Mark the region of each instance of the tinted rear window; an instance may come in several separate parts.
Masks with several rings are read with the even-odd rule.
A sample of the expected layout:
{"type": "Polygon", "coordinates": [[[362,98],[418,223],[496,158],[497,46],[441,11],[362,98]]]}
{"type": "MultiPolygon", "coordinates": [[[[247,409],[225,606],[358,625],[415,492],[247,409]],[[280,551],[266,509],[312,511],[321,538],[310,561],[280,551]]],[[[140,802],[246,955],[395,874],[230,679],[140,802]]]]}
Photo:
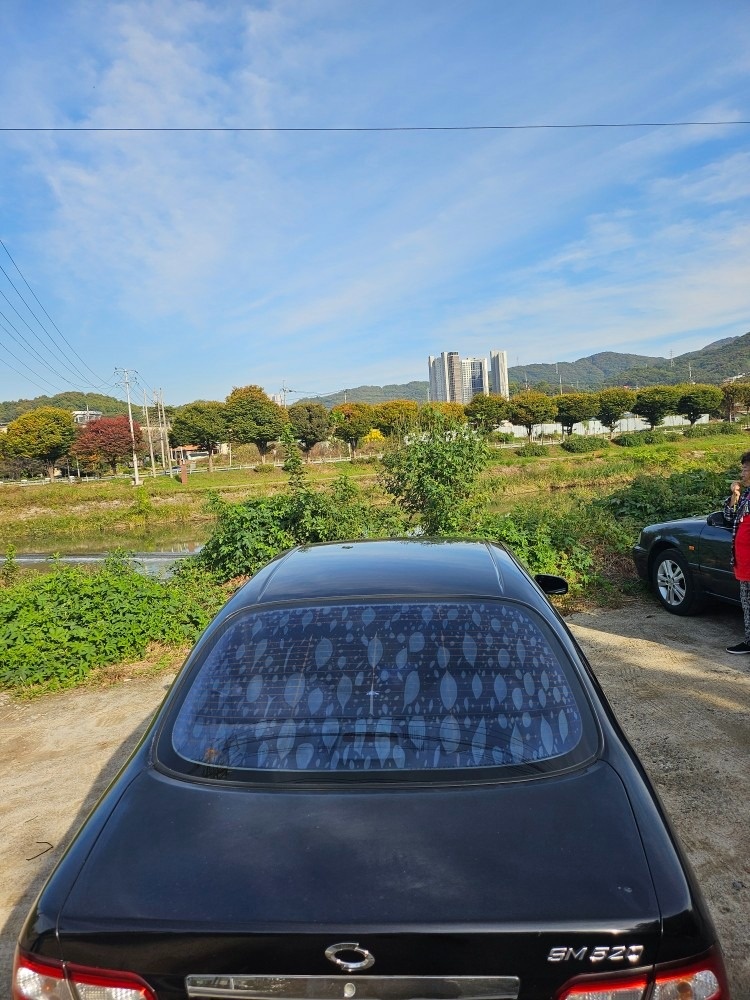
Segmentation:
{"type": "Polygon", "coordinates": [[[168,740],[170,765],[180,760],[189,772],[218,776],[217,771],[335,773],[427,771],[539,765],[546,761],[587,757],[591,752],[591,713],[572,670],[546,625],[529,610],[501,602],[407,603],[402,602],[311,606],[248,611],[230,619],[196,671],[174,719],[168,740]]]}

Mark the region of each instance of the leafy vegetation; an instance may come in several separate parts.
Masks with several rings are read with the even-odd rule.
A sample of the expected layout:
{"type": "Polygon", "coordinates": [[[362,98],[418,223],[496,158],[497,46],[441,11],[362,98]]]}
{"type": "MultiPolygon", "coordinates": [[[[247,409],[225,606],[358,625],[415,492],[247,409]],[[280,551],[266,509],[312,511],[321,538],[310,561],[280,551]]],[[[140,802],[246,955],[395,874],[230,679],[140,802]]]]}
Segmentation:
{"type": "Polygon", "coordinates": [[[695,424],[684,431],[684,437],[689,439],[698,438],[712,437],[716,435],[744,435],[745,427],[740,424],[731,422],[724,421],[708,424],[695,424]]]}
{"type": "Polygon", "coordinates": [[[516,455],[524,458],[537,457],[546,457],[550,454],[548,446],[534,443],[528,443],[515,450],[516,455]]]}
{"type": "Polygon", "coordinates": [[[605,439],[595,437],[571,436],[561,443],[561,447],[566,451],[570,453],[584,453],[596,451],[608,447],[609,441],[605,439]]]}
{"type": "Polygon", "coordinates": [[[96,667],[128,658],[143,657],[151,641],[170,646],[183,646],[193,642],[222,604],[226,596],[213,579],[195,566],[186,567],[167,582],[141,575],[122,553],[113,555],[99,571],[91,573],[76,567],[57,565],[50,574],[0,588],[0,687],[47,690],[67,687],[85,680],[96,667]]]}
{"type": "Polygon", "coordinates": [[[457,424],[435,411],[430,428],[416,435],[409,443],[392,450],[383,457],[381,480],[384,489],[408,515],[418,518],[419,527],[428,535],[452,534],[461,529],[477,501],[474,495],[476,480],[491,458],[486,440],[465,424],[457,424]]]}
{"type": "Polygon", "coordinates": [[[321,542],[350,538],[385,537],[404,533],[403,521],[393,510],[368,503],[351,477],[342,474],[329,487],[315,492],[303,482],[293,483],[291,489],[278,495],[249,499],[240,503],[229,503],[216,496],[208,503],[216,519],[213,531],[198,558],[198,563],[224,581],[240,576],[251,575],[277,554],[298,544],[321,542]]]}
{"type": "Polygon", "coordinates": [[[650,430],[634,431],[621,434],[613,439],[613,443],[625,447],[637,447],[647,444],[647,445],[662,444],[668,440],[664,431],[656,429],[650,430]]]}
{"type": "Polygon", "coordinates": [[[717,472],[704,469],[691,469],[666,476],[639,476],[629,485],[600,501],[600,506],[615,513],[618,517],[627,519],[636,527],[677,518],[703,514],[719,508],[729,491],[726,472],[717,472]]]}

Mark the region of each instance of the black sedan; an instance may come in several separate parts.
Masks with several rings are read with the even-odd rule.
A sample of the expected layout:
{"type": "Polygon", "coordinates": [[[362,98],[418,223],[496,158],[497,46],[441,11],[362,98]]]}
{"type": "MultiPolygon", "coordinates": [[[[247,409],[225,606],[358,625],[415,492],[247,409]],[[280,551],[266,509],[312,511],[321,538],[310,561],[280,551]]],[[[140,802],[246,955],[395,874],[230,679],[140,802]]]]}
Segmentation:
{"type": "Polygon", "coordinates": [[[730,565],[732,536],[730,527],[726,525],[722,513],[718,511],[707,516],[686,518],[648,526],[642,530],[632,553],[639,577],[649,583],[663,607],[674,615],[689,615],[698,612],[707,600],[715,598],[733,603],[739,604],[739,587],[730,565]]]}
{"type": "Polygon", "coordinates": [[[576,642],[543,593],[565,592],[564,581],[553,577],[530,578],[508,550],[496,544],[390,540],[320,545],[294,550],[272,561],[236,594],[200,639],[138,748],[100,802],[43,889],[20,935],[14,977],[13,1000],[516,1000],[726,1000],[728,992],[715,930],[662,807],[576,642]]]}

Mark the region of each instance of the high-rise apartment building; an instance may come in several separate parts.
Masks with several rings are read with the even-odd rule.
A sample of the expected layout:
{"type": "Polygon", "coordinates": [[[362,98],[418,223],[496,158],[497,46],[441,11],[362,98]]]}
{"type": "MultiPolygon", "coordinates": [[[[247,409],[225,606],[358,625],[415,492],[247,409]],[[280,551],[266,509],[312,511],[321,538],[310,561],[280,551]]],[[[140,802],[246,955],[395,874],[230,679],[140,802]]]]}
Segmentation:
{"type": "Polygon", "coordinates": [[[463,396],[462,403],[469,404],[476,394],[488,395],[489,391],[488,367],[486,358],[473,357],[461,359],[463,396]]]}
{"type": "Polygon", "coordinates": [[[463,403],[463,382],[461,360],[458,352],[442,352],[439,357],[430,356],[428,360],[430,388],[430,397],[431,401],[454,402],[463,403]]]}
{"type": "Polygon", "coordinates": [[[507,356],[506,352],[492,350],[490,354],[489,366],[486,358],[473,357],[461,359],[457,351],[442,352],[440,356],[430,356],[428,360],[430,389],[430,400],[440,402],[452,402],[467,404],[478,394],[499,394],[509,399],[507,356]]]}
{"type": "Polygon", "coordinates": [[[498,350],[490,350],[490,393],[509,398],[509,384],[508,375],[507,352],[498,350]]]}

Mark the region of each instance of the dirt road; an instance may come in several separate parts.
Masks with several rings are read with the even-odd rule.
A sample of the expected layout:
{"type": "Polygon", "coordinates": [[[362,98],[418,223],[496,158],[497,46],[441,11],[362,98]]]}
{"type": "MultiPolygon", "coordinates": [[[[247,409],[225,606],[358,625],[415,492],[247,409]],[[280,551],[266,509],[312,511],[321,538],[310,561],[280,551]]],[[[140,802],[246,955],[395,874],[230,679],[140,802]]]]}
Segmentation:
{"type": "MultiPolygon", "coordinates": [[[[680,619],[663,612],[651,601],[636,601],[623,608],[575,614],[569,620],[623,726],[640,755],[664,801],[694,867],[717,924],[727,960],[735,1000],[750,999],[750,658],[726,655],[724,646],[741,638],[741,620],[738,610],[717,608],[701,618],[680,619]]],[[[0,948],[0,996],[7,996],[14,941],[26,913],[43,880],[98,797],[143,732],[152,713],[164,695],[166,677],[124,682],[112,688],[79,690],[21,705],[0,694],[0,948]]]]}

